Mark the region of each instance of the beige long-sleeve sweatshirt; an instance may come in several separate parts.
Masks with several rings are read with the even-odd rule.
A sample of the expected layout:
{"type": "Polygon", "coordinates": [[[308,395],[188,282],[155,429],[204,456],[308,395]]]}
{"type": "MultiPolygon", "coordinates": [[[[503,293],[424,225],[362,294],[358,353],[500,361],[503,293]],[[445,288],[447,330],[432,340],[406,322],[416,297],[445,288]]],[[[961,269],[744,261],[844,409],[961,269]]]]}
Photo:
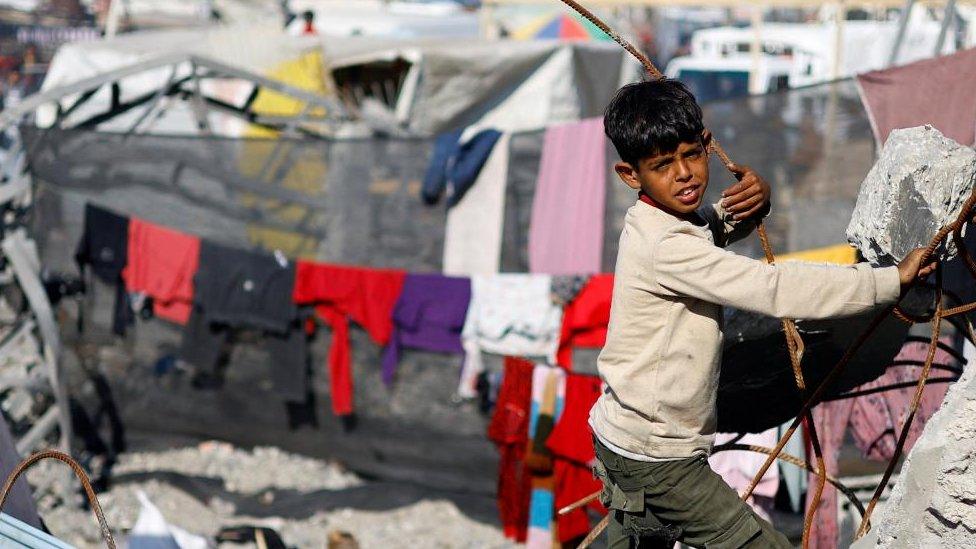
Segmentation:
{"type": "Polygon", "coordinates": [[[874,269],[865,264],[849,267],[788,262],[774,265],[728,252],[720,247],[748,233],[741,224],[724,223],[721,208],[710,212],[702,226],[678,219],[644,202],[638,202],[627,211],[619,245],[608,335],[598,361],[599,372],[607,388],[592,409],[590,422],[598,438],[627,453],[654,459],[689,457],[698,452],[710,452],[716,427],[716,401],[722,345],[722,305],[782,318],[816,319],[852,315],[896,300],[901,289],[897,267],[874,269]]]}

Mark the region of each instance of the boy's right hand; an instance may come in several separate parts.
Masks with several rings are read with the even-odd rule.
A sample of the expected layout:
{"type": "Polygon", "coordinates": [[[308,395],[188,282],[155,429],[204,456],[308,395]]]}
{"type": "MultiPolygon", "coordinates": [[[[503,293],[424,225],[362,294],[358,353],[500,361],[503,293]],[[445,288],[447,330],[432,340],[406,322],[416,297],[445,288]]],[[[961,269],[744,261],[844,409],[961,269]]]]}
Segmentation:
{"type": "Polygon", "coordinates": [[[926,248],[917,248],[907,254],[903,260],[897,266],[900,278],[902,289],[906,289],[917,280],[923,280],[933,273],[936,267],[936,262],[930,259],[924,266],[921,262],[926,248]]]}

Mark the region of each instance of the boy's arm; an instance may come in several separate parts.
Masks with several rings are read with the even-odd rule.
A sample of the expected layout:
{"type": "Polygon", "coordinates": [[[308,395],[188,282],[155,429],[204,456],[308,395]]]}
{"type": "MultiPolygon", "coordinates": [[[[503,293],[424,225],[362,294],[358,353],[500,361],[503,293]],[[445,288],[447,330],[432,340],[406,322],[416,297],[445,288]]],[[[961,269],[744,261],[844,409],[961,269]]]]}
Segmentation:
{"type": "Polygon", "coordinates": [[[770,208],[770,188],[767,182],[751,168],[734,164],[729,167],[739,181],[724,191],[722,200],[716,204],[700,208],[698,213],[708,224],[716,245],[724,247],[749,235],[756,226],[757,221],[768,215],[770,208]]]}
{"type": "Polygon", "coordinates": [[[866,264],[848,267],[790,262],[771,265],[723,250],[711,244],[690,226],[679,225],[666,233],[658,243],[653,253],[655,281],[662,291],[670,295],[691,297],[718,304],[756,312],[779,318],[817,319],[858,314],[881,304],[894,302],[899,296],[902,282],[898,267],[873,269],[866,264]]]}

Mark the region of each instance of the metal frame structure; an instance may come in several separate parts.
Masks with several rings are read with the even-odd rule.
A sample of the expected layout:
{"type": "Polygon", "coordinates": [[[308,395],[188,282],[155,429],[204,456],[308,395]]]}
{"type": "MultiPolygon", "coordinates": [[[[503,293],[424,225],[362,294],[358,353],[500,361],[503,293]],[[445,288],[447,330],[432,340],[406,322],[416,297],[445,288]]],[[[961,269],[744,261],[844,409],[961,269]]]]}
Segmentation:
{"type": "MultiPolygon", "coordinates": [[[[895,64],[897,60],[899,52],[904,41],[907,28],[914,6],[919,3],[919,0],[907,0],[904,4],[899,17],[899,22],[897,34],[888,61],[888,65],[891,66],[895,64]]],[[[943,16],[938,37],[933,55],[938,57],[942,51],[948,32],[950,25],[954,23],[959,24],[960,19],[956,10],[957,0],[945,0],[943,16]]],[[[929,3],[923,3],[923,5],[929,5],[929,3]]]]}
{"type": "Polygon", "coordinates": [[[138,108],[144,109],[127,133],[135,133],[149,129],[143,123],[166,107],[161,104],[163,98],[172,97],[192,101],[195,107],[200,132],[210,134],[207,113],[214,111],[239,118],[249,123],[282,132],[285,136],[305,135],[323,137],[330,135],[338,122],[347,119],[346,109],[339,101],[326,97],[213,60],[190,54],[172,54],[145,61],[32,95],[14,107],[0,113],[0,132],[20,123],[31,114],[47,106],[55,106],[55,119],[52,126],[60,127],[89,128],[138,108]],[[265,116],[253,110],[254,101],[262,91],[277,93],[305,103],[305,109],[296,116],[265,116]],[[170,71],[166,84],[155,91],[124,102],[120,98],[125,79],[161,69],[170,71]],[[201,84],[208,80],[229,80],[249,82],[253,86],[251,94],[240,104],[235,105],[206,92],[201,84]],[[68,118],[106,87],[110,91],[112,100],[108,109],[94,116],[75,122],[68,122],[68,118]]]}
{"type": "MultiPolygon", "coordinates": [[[[278,132],[283,137],[326,138],[333,134],[340,123],[349,119],[346,110],[338,100],[323,96],[210,59],[188,54],[162,56],[35,94],[0,114],[0,135],[7,137],[7,145],[0,155],[0,251],[5,268],[0,285],[17,284],[29,307],[0,343],[0,358],[9,352],[10,342],[23,337],[34,337],[39,344],[47,376],[39,376],[36,369],[26,376],[0,371],[0,390],[16,387],[46,385],[44,390],[50,392],[52,405],[39,413],[28,431],[17,440],[18,451],[26,453],[51,440],[57,429],[60,447],[68,452],[71,438],[71,418],[61,370],[62,347],[54,311],[43,286],[35,243],[28,237],[23,215],[33,203],[33,183],[27,168],[28,148],[43,144],[47,129],[93,129],[126,114],[135,118],[123,132],[124,137],[151,131],[155,121],[176,104],[189,105],[196,123],[195,134],[212,136],[211,114],[227,115],[256,126],[278,132]],[[303,105],[295,116],[269,116],[253,110],[255,101],[262,92],[278,94],[303,105]],[[208,93],[204,82],[233,81],[251,86],[251,91],[243,101],[235,104],[208,93]],[[158,88],[123,100],[127,80],[166,70],[168,75],[158,88]],[[40,137],[27,146],[19,133],[21,124],[35,124],[45,110],[53,115],[47,124],[38,128],[40,137]],[[92,99],[107,96],[109,100],[103,109],[92,99]]],[[[289,191],[252,181],[240,181],[240,174],[232,174],[240,191],[281,202],[285,207],[302,199],[289,191]]],[[[289,152],[281,145],[288,139],[279,139],[260,172],[265,173],[289,152]]],[[[188,159],[185,167],[228,179],[231,175],[216,165],[202,166],[188,159]]],[[[172,184],[180,186],[177,175],[172,184]]]]}

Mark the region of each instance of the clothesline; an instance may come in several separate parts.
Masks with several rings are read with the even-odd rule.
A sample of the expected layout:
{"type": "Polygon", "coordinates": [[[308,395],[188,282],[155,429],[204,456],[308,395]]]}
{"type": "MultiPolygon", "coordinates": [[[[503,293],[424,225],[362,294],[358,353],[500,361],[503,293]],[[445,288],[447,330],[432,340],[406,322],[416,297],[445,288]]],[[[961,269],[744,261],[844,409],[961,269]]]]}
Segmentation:
{"type": "Polygon", "coordinates": [[[85,209],[84,232],[75,257],[81,267],[116,288],[116,300],[112,324],[114,333],[123,336],[137,315],[158,317],[185,327],[180,357],[212,376],[233,329],[260,330],[278,363],[272,372],[276,390],[285,402],[302,401],[309,389],[305,366],[307,358],[306,340],[318,324],[328,325],[334,334],[328,360],[334,414],[351,415],[353,386],[348,338],[350,320],[362,327],[376,344],[385,347],[382,361],[384,382],[393,383],[400,353],[406,348],[466,355],[459,377],[459,395],[473,398],[478,376],[484,369],[481,352],[518,356],[537,356],[571,369],[571,352],[574,347],[602,347],[609,316],[612,275],[554,276],[538,274],[501,274],[460,277],[287,259],[280,254],[231,248],[137,218],[129,218],[90,204],[85,209]]]}

